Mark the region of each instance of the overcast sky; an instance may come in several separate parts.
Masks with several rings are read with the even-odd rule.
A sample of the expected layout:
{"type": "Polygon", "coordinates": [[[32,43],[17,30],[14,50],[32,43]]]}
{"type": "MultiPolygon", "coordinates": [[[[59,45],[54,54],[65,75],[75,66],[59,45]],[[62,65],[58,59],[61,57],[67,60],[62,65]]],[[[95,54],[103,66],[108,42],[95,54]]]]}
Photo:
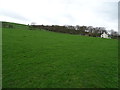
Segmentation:
{"type": "Polygon", "coordinates": [[[78,25],[82,26],[82,25],[98,27],[104,27],[108,30],[115,29],[113,30],[118,31],[118,1],[120,0],[0,0],[0,21],[5,21],[14,22],[18,23],[29,24],[32,22],[36,22],[36,24],[53,25],[78,25]]]}

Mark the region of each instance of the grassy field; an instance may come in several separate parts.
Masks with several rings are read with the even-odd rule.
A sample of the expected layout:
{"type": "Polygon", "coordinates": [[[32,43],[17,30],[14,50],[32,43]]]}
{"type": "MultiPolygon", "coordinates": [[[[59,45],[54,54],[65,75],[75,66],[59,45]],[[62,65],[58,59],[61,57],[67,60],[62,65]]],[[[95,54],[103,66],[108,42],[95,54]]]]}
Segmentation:
{"type": "Polygon", "coordinates": [[[3,31],[3,54],[2,52],[3,61],[2,59],[3,65],[3,88],[116,88],[117,86],[118,76],[118,49],[118,41],[113,39],[107,39],[90,37],[77,35],[62,34],[60,33],[51,32],[43,30],[28,30],[28,27],[26,26],[14,24],[16,26],[12,29],[8,28],[3,28],[2,33],[3,31]]]}

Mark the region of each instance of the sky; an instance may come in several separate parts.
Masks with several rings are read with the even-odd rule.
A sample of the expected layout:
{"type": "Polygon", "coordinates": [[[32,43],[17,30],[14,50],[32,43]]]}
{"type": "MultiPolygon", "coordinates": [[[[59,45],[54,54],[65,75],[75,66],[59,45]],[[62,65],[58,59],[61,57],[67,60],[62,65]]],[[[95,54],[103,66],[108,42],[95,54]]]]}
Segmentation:
{"type": "Polygon", "coordinates": [[[101,27],[105,27],[107,31],[112,29],[116,31],[118,31],[118,4],[119,0],[0,0],[0,21],[4,21],[20,23],[25,24],[30,24],[33,22],[37,23],[35,24],[54,25],[71,25],[76,26],[74,25],[86,26],[101,27]]]}

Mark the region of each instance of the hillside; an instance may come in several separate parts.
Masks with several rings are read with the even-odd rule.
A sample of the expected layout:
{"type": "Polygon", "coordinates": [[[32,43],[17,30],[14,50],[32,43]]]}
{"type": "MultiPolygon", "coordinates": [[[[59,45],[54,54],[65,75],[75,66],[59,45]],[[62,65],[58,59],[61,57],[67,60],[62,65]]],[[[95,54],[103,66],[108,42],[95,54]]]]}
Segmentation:
{"type": "Polygon", "coordinates": [[[52,32],[44,30],[29,30],[28,26],[26,25],[12,23],[8,23],[13,25],[15,27],[11,28],[4,28],[2,29],[3,37],[3,61],[2,59],[3,65],[3,88],[116,88],[117,86],[118,76],[118,69],[117,71],[118,65],[118,53],[117,51],[118,47],[117,40],[111,39],[107,39],[91,37],[76,35],[65,34],[52,32]]]}

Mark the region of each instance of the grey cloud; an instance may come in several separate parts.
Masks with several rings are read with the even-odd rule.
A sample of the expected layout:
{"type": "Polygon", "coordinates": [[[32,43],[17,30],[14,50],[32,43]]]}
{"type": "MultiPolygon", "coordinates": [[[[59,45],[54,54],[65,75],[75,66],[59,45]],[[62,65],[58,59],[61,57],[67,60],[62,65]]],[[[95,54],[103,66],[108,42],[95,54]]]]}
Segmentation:
{"type": "Polygon", "coordinates": [[[0,14],[7,17],[11,17],[11,18],[20,20],[24,21],[28,21],[30,20],[21,15],[17,13],[12,11],[6,10],[2,9],[4,10],[0,10],[0,14]]]}
{"type": "Polygon", "coordinates": [[[94,10],[98,13],[96,14],[100,14],[98,15],[102,17],[106,20],[111,21],[117,21],[118,19],[118,5],[117,7],[118,3],[116,2],[105,2],[101,4],[100,7],[98,7],[94,10]]]}
{"type": "Polygon", "coordinates": [[[70,19],[68,20],[72,23],[70,24],[74,24],[75,20],[75,18],[69,13],[67,14],[65,14],[64,17],[70,19]]]}

